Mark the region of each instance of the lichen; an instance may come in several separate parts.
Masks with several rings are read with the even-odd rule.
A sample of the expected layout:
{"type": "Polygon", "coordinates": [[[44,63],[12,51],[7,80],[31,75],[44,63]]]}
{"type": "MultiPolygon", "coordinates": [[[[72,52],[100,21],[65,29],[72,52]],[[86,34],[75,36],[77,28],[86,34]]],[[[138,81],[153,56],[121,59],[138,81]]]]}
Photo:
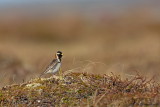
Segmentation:
{"type": "Polygon", "coordinates": [[[26,88],[36,88],[42,86],[40,83],[30,83],[32,84],[28,84],[27,83],[26,88]]]}
{"type": "Polygon", "coordinates": [[[143,106],[147,105],[148,106],[152,105],[155,106],[159,106],[160,100],[160,87],[156,82],[148,81],[136,82],[143,80],[143,76],[135,76],[135,77],[131,79],[121,80],[120,76],[112,75],[101,75],[103,76],[98,75],[79,73],[70,73],[63,76],[63,79],[58,78],[53,76],[49,78],[36,78],[22,84],[18,84],[14,85],[6,86],[0,89],[0,100],[1,106],[40,106],[38,107],[45,106],[83,106],[81,107],[88,106],[110,106],[118,106],[122,107],[135,106],[141,105],[143,106]]]}

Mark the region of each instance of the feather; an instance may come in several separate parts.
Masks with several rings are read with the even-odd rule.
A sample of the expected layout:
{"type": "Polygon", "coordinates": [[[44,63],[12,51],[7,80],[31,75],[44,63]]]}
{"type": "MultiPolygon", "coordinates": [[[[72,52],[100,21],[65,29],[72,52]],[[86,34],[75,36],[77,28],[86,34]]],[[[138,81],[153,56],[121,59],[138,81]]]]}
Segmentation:
{"type": "Polygon", "coordinates": [[[51,63],[48,65],[43,73],[41,73],[40,77],[44,74],[45,74],[51,69],[54,67],[55,67],[56,63],[58,62],[57,59],[53,59],[51,63]]]}

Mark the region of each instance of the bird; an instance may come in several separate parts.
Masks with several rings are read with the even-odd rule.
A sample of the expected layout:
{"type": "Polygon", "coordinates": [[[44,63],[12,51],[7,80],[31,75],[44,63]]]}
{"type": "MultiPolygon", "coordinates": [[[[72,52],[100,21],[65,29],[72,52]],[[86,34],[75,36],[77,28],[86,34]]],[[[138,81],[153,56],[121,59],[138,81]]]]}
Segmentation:
{"type": "Polygon", "coordinates": [[[55,55],[55,59],[52,60],[50,64],[49,64],[45,70],[40,76],[40,77],[45,74],[54,74],[60,70],[62,57],[63,55],[61,51],[57,51],[55,55]]]}

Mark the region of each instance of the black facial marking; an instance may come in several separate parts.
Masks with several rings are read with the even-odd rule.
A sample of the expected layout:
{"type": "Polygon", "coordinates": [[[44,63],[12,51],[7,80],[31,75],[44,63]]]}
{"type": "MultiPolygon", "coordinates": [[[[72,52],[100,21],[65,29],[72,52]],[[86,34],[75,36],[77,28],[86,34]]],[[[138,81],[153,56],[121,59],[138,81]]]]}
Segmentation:
{"type": "Polygon", "coordinates": [[[63,56],[61,51],[57,51],[57,55],[60,60],[61,60],[62,56],[63,56]]]}

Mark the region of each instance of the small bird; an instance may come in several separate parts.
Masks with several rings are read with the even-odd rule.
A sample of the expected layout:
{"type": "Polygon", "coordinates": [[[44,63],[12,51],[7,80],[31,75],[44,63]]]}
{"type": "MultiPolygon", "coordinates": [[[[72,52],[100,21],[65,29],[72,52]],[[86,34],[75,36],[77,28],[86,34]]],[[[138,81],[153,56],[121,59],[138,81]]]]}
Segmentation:
{"type": "Polygon", "coordinates": [[[48,74],[49,73],[53,74],[59,71],[61,66],[61,59],[63,55],[61,51],[57,51],[57,53],[55,55],[56,59],[53,59],[51,63],[50,63],[46,69],[40,76],[42,76],[44,74],[48,74]]]}

